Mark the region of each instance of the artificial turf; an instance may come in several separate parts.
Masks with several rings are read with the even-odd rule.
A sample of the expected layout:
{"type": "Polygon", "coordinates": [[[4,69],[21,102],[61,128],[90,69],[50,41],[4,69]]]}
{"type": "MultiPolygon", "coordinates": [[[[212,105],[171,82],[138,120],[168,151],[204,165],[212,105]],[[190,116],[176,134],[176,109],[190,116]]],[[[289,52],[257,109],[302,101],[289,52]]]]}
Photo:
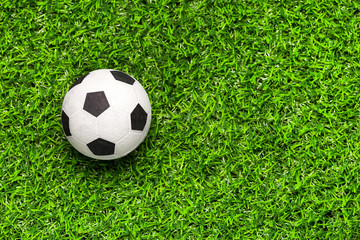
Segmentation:
{"type": "Polygon", "coordinates": [[[3,0],[0,4],[0,125],[0,237],[11,239],[308,239],[360,239],[359,190],[360,113],[359,108],[360,4],[356,1],[320,0],[294,1],[72,1],[15,1],[3,0]],[[119,69],[136,77],[148,92],[152,104],[153,118],[148,137],[132,154],[115,161],[96,161],[81,155],[68,143],[62,131],[60,120],[62,100],[67,90],[77,78],[90,71],[101,68],[119,69]]]}

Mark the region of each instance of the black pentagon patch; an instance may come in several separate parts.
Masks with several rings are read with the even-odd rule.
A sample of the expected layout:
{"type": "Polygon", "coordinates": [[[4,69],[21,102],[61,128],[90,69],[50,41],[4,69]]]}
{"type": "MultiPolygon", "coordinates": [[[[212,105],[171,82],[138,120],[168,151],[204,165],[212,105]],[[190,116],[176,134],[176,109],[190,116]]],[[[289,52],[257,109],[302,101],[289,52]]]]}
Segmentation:
{"type": "Polygon", "coordinates": [[[98,91],[100,92],[95,92],[87,93],[83,109],[91,114],[96,117],[97,117],[102,113],[108,108],[110,107],[105,94],[104,91],[98,91]]]}
{"type": "Polygon", "coordinates": [[[131,117],[131,124],[132,130],[138,130],[142,131],[144,128],[146,124],[147,118],[147,114],[143,108],[142,108],[140,104],[137,104],[137,105],[133,111],[132,110],[131,117]]]}
{"type": "Polygon", "coordinates": [[[84,79],[89,73],[88,73],[84,75],[79,78],[73,83],[69,89],[69,90],[73,88],[75,86],[81,83],[84,79]]]}
{"type": "Polygon", "coordinates": [[[63,129],[64,132],[66,136],[71,136],[71,134],[69,124],[69,118],[65,112],[63,110],[61,116],[61,121],[63,129]]]}
{"type": "Polygon", "coordinates": [[[134,84],[135,80],[129,75],[120,71],[110,71],[114,78],[119,81],[132,85],[134,84]]]}
{"type": "Polygon", "coordinates": [[[87,144],[88,147],[93,154],[101,156],[114,154],[115,150],[115,144],[113,143],[100,138],[99,138],[87,144]]]}

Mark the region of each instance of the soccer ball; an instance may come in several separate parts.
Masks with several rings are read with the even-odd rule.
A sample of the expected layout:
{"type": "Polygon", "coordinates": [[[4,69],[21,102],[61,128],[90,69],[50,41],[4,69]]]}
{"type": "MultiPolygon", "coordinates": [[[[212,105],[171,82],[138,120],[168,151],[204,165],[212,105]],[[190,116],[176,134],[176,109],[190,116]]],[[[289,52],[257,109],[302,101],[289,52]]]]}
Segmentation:
{"type": "Polygon", "coordinates": [[[81,77],[71,86],[64,99],[62,107],[61,119],[63,130],[68,140],[74,148],[83,154],[94,159],[109,160],[120,158],[126,155],[138,147],[147,135],[150,126],[151,118],[151,105],[147,93],[138,81],[130,75],[116,70],[108,69],[99,69],[91,72],[81,77]]]}

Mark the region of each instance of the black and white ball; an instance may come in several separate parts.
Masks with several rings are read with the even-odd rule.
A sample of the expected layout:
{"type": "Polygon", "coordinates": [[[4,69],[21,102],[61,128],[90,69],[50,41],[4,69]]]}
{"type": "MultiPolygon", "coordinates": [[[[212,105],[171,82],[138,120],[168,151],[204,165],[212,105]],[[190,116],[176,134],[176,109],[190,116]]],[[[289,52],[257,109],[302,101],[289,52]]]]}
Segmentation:
{"type": "Polygon", "coordinates": [[[151,108],[150,101],[146,92],[139,82],[131,76],[125,73],[116,70],[106,69],[99,69],[91,72],[81,77],[71,86],[64,99],[62,107],[62,113],[61,117],[63,130],[68,140],[74,148],[83,154],[94,159],[109,160],[116,159],[125,156],[139,146],[146,136],[149,130],[151,121],[151,108]]]}

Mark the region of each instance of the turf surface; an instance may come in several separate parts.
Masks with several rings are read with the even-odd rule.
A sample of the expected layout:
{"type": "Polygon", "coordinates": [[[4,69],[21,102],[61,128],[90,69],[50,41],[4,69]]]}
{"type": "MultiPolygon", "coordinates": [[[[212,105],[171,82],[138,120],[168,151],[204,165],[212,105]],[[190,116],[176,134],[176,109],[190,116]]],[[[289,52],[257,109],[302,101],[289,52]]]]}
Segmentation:
{"type": "Polygon", "coordinates": [[[23,239],[135,239],[360,239],[359,190],[360,113],[359,108],[360,4],[355,1],[245,1],[112,1],[13,1],[5,0],[0,2],[0,112],[0,237],[23,239]],[[153,117],[149,135],[138,149],[123,159],[108,162],[91,160],[76,152],[66,140],[61,128],[60,117],[62,100],[67,90],[76,79],[85,73],[100,68],[115,68],[135,76],[147,90],[152,103],[153,117]]]}

